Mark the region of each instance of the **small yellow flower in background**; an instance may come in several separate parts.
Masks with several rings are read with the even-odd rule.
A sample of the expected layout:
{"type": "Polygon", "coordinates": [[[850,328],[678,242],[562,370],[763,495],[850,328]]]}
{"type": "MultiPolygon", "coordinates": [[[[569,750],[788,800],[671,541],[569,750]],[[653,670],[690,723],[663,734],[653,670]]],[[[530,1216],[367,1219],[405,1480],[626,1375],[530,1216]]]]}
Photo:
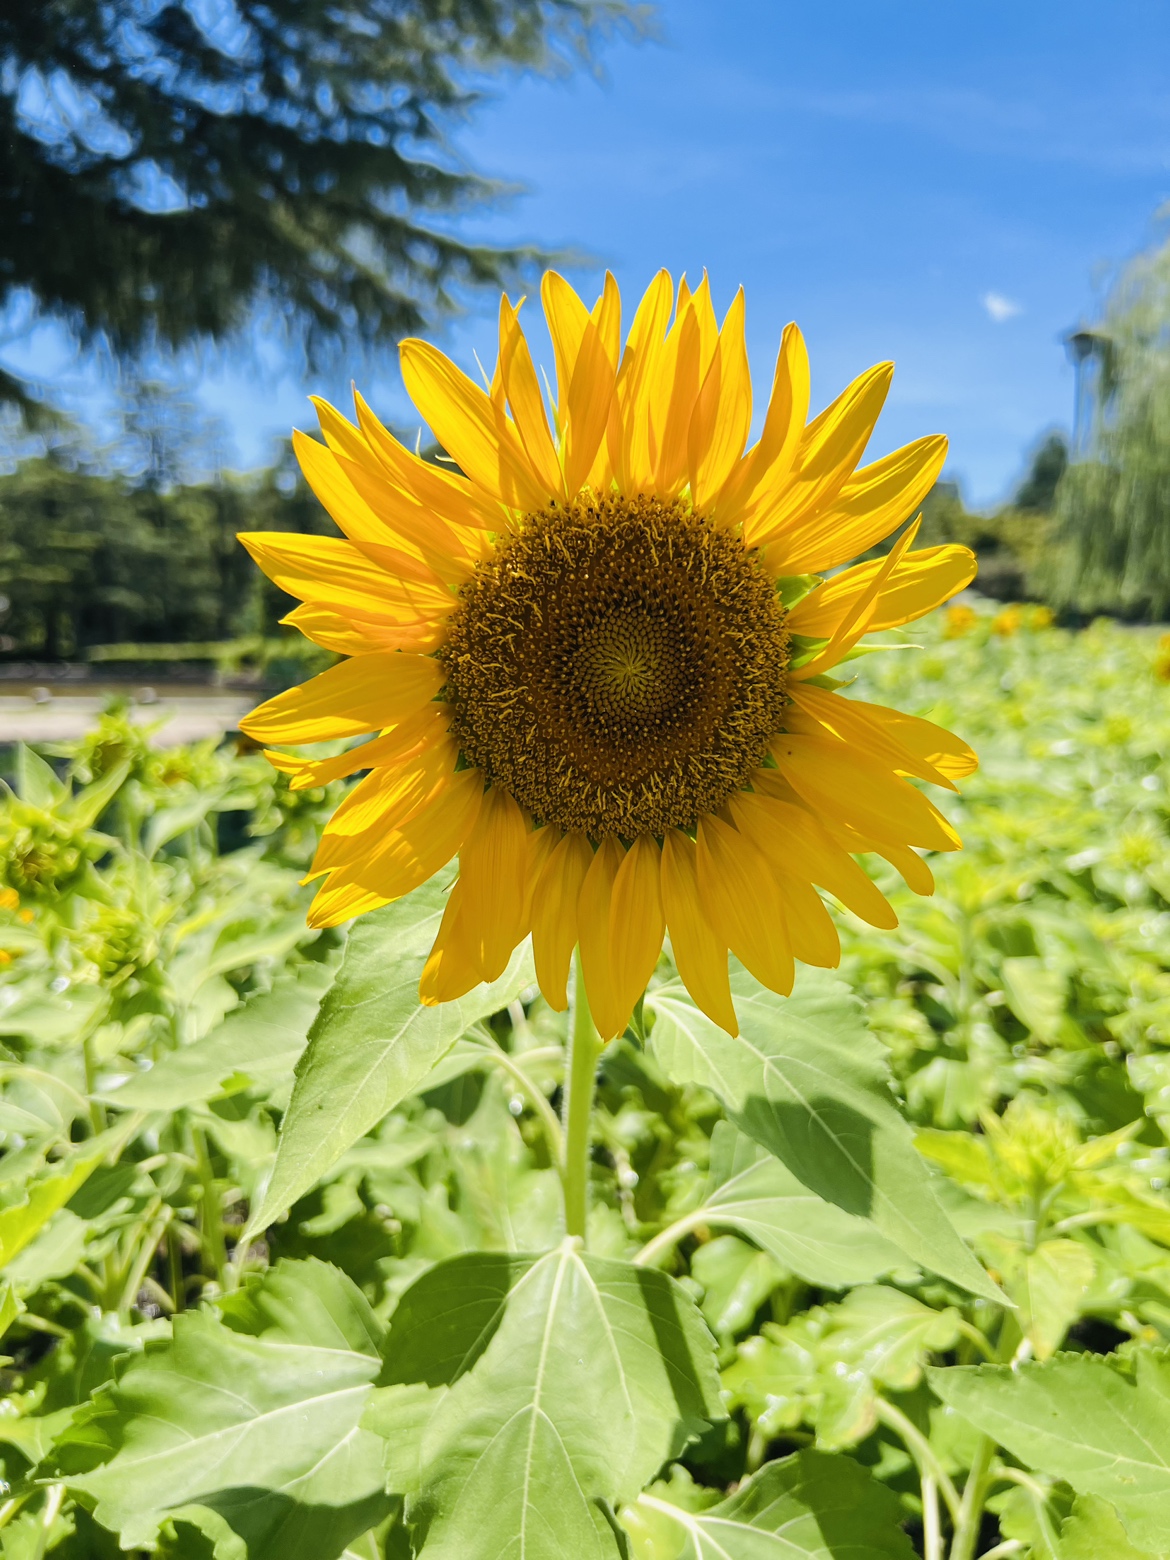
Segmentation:
{"type": "Polygon", "coordinates": [[[1154,675],[1159,680],[1170,683],[1170,632],[1159,637],[1153,668],[1154,675]]]}
{"type": "Polygon", "coordinates": [[[19,906],[19,895],[16,890],[9,887],[0,889],[0,910],[16,910],[19,906]]]}
{"type": "Polygon", "coordinates": [[[31,924],[35,918],[35,911],[30,908],[19,910],[18,919],[25,924],[31,924]]]}
{"type": "Polygon", "coordinates": [[[0,948],[0,967],[13,963],[13,955],[6,950],[0,948]]]}
{"type": "Polygon", "coordinates": [[[1032,632],[1041,632],[1053,626],[1055,622],[1055,615],[1051,608],[1042,604],[1033,606],[1029,611],[1027,625],[1032,632]]]}
{"type": "Polygon", "coordinates": [[[979,620],[978,615],[972,607],[965,605],[954,605],[947,608],[944,618],[943,636],[947,639],[954,639],[965,636],[977,627],[979,620]]]}
{"type": "Polygon", "coordinates": [[[841,695],[831,673],[867,633],[896,628],[939,606],[972,581],[976,560],[963,546],[914,549],[911,528],[886,555],[820,579],[895,531],[935,483],[947,441],[930,436],[858,469],[893,375],[890,363],[872,367],[809,423],[809,365],[800,331],[786,328],[759,441],[744,452],[753,411],[741,291],[719,326],[705,279],[696,291],[660,272],[640,302],[622,349],[619,292],[611,276],[592,310],[553,272],[542,283],[558,386],[551,422],[515,307],[501,299],[499,360],[486,392],[427,342],[404,341],[400,357],[408,393],[459,471],[428,464],[398,443],[355,394],[357,425],[316,401],[325,444],[293,435],[303,472],[344,538],[252,533],[240,538],[273,581],[303,602],[285,620],[347,660],[258,708],[241,725],[255,741],[296,745],[381,733],[370,743],[320,761],[269,751],[296,790],[368,769],[326,826],[310,875],[325,878],[309,914],[314,926],[332,926],[409,893],[458,853],[460,867],[419,992],[425,1002],[447,1001],[502,973],[515,946],[531,931],[539,985],[552,1007],[563,1011],[572,950],[578,944],[589,1004],[603,1039],[621,1032],[669,934],[677,970],[700,1008],[735,1034],[727,950],[772,990],[791,990],[795,959],[831,968],[840,961],[838,938],[817,886],[877,927],[894,927],[896,915],[852,855],[882,854],[918,893],[932,892],[932,874],[915,849],[956,850],[959,837],[908,776],[952,788],[977,765],[965,743],[930,722],[841,695]]]}
{"type": "Polygon", "coordinates": [[[1011,604],[996,614],[991,623],[991,633],[1003,637],[1011,637],[1017,634],[1025,622],[1023,608],[1017,604],[1011,604]]]}

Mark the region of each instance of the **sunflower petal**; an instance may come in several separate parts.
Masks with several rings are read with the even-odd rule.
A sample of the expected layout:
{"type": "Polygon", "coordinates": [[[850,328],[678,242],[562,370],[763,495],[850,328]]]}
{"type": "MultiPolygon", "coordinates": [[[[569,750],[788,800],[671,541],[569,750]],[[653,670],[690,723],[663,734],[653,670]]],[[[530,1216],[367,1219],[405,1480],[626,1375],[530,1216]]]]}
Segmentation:
{"type": "Polygon", "coordinates": [[[500,528],[502,516],[498,503],[481,493],[464,477],[425,460],[404,448],[381,423],[356,389],[354,398],[360,426],[371,449],[385,467],[392,481],[415,498],[420,504],[460,530],[495,530],[500,528]]]}
{"type": "Polygon", "coordinates": [[[592,1018],[602,1040],[607,1042],[623,1030],[632,1012],[633,999],[627,1009],[614,978],[610,939],[612,889],[626,850],[615,836],[609,834],[601,842],[584,877],[578,901],[578,937],[582,969],[592,1018]]]}
{"type": "Polygon", "coordinates": [[[836,816],[864,836],[880,842],[898,845],[916,845],[943,851],[958,849],[962,844],[954,830],[925,796],[887,769],[833,737],[783,733],[772,741],[771,752],[783,776],[821,818],[836,816]]]}
{"type": "Polygon", "coordinates": [[[888,768],[952,790],[958,789],[950,778],[900,741],[887,724],[873,718],[870,710],[879,708],[851,700],[841,694],[793,681],[788,689],[797,711],[806,718],[802,723],[790,713],[785,723],[789,731],[817,735],[826,730],[850,746],[888,768]]]}
{"type": "Polygon", "coordinates": [[[925,437],[856,472],[827,506],[756,539],[769,544],[767,565],[774,575],[821,572],[838,566],[884,539],[911,515],[938,479],[947,454],[947,439],[938,435],[925,437]]]}
{"type": "Polygon", "coordinates": [[[437,582],[426,584],[393,576],[371,562],[367,555],[345,539],[288,533],[260,532],[236,535],[265,574],[287,593],[336,613],[360,626],[369,624],[374,632],[379,628],[409,627],[420,633],[425,627],[435,631],[457,604],[456,598],[437,582]]]}
{"type": "Polygon", "coordinates": [[[565,1011],[568,1005],[567,982],[572,952],[578,941],[578,906],[582,885],[593,859],[593,853],[585,836],[579,833],[567,833],[555,847],[536,881],[531,912],[533,951],[538,983],[546,1000],[555,1011],[565,1011]]]}
{"type": "Polygon", "coordinates": [[[339,612],[314,602],[304,602],[280,619],[281,624],[295,628],[310,641],[323,648],[344,656],[356,656],[375,651],[399,649],[413,651],[423,651],[435,648],[441,642],[442,630],[438,626],[416,622],[406,625],[375,624],[368,621],[360,625],[339,612]]]}
{"type": "Polygon", "coordinates": [[[810,378],[808,356],[803,337],[795,324],[789,324],[784,331],[775,369],[769,405],[759,441],[732,470],[714,505],[719,524],[730,527],[743,522],[746,529],[758,507],[779,491],[789,475],[800,444],[810,397],[810,378]]]}
{"type": "Polygon", "coordinates": [[[446,678],[441,664],[429,657],[388,650],[352,658],[269,700],[240,721],[240,729],[257,741],[294,745],[354,736],[400,723],[432,701],[446,678]]]}
{"type": "Polygon", "coordinates": [[[820,886],[871,926],[893,930],[899,922],[890,904],[856,861],[834,840],[807,809],[795,803],[756,793],[740,793],[730,802],[731,813],[739,829],[754,839],[768,859],[820,886]]]}
{"type": "Polygon", "coordinates": [[[484,778],[478,770],[466,770],[449,775],[440,791],[429,802],[427,806],[388,833],[371,842],[369,850],[333,873],[310,910],[310,925],[338,924],[337,920],[317,920],[318,913],[333,913],[327,891],[349,883],[388,904],[424,883],[457,853],[472,828],[481,802],[484,778]]]}
{"type": "Polygon", "coordinates": [[[628,492],[646,490],[652,485],[653,471],[650,438],[650,392],[654,381],[658,358],[663,349],[674,294],[673,283],[668,271],[660,270],[650,284],[635,313],[618,373],[616,389],[616,412],[611,418],[608,439],[615,478],[621,490],[628,492]]]}
{"type": "Polygon", "coordinates": [[[623,859],[614,880],[610,908],[610,965],[618,1006],[632,1011],[652,975],[662,949],[665,926],[660,884],[660,850],[652,836],[644,835],[635,840],[623,859]]]}
{"type": "Polygon", "coordinates": [[[440,742],[446,734],[450,716],[449,710],[441,704],[433,703],[385,734],[328,759],[314,761],[271,750],[265,750],[265,756],[277,770],[290,776],[290,790],[297,791],[322,786],[364,769],[372,769],[393,763],[400,764],[440,742]]]}
{"type": "Polygon", "coordinates": [[[500,301],[499,338],[499,369],[503,386],[521,441],[538,478],[552,497],[563,500],[565,496],[564,478],[548,423],[539,382],[517,313],[503,294],[500,301]]]}
{"type": "Polygon", "coordinates": [[[662,898],[674,962],[680,977],[697,1006],[714,1022],[734,1037],[739,1031],[730,989],[727,945],[716,936],[703,912],[699,893],[694,843],[684,834],[674,829],[667,831],[663,841],[661,868],[662,898]]]}
{"type": "Polygon", "coordinates": [[[460,853],[460,876],[468,928],[467,935],[485,979],[494,980],[502,973],[517,943],[523,938],[527,891],[528,827],[524,813],[507,791],[495,785],[485,793],[477,820],[460,853]]]}
{"type": "Polygon", "coordinates": [[[466,913],[466,901],[461,880],[457,880],[450,891],[438,932],[420,978],[419,997],[423,1005],[430,1006],[460,998],[486,978],[478,959],[478,949],[473,938],[468,935],[469,918],[466,913]]]}
{"type": "MultiPolygon", "coordinates": [[[[936,608],[970,583],[978,568],[974,553],[965,547],[949,545],[907,552],[882,586],[866,632],[879,632],[903,625],[936,608]]],[[[880,571],[882,559],[873,559],[842,571],[808,594],[790,611],[788,624],[790,632],[811,638],[829,638],[862,598],[880,571]]]]}
{"type": "Polygon", "coordinates": [[[729,310],[693,410],[688,433],[688,457],[692,498],[695,508],[706,510],[741,457],[750,428],[752,412],[751,379],[744,330],[744,293],[741,287],[729,310]]]}
{"type": "Polygon", "coordinates": [[[501,417],[491,398],[434,347],[417,339],[406,339],[400,346],[401,367],[408,394],[439,442],[475,484],[510,507],[528,511],[544,507],[552,495],[544,491],[512,425],[501,417]]]}
{"type": "Polygon", "coordinates": [[[889,390],[894,365],[883,362],[860,376],[805,429],[796,453],[791,477],[761,489],[752,515],[744,521],[744,536],[749,545],[766,545],[782,538],[835,499],[851,476],[868,443],[889,390]]]}
{"type": "Polygon", "coordinates": [[[703,911],[717,937],[726,943],[748,970],[763,984],[784,995],[791,993],[794,977],[793,957],[779,887],[762,854],[749,839],[716,817],[708,816],[700,821],[697,838],[697,879],[703,911]]]}

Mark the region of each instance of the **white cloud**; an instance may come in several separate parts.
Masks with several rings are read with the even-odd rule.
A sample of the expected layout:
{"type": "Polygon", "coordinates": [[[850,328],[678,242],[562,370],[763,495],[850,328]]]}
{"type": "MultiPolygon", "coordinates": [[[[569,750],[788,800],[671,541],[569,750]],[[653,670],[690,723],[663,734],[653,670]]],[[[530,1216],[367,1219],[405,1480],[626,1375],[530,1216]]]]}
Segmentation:
{"type": "Polygon", "coordinates": [[[1022,305],[997,292],[990,291],[982,295],[981,302],[989,317],[997,324],[1002,323],[1024,312],[1022,305]]]}

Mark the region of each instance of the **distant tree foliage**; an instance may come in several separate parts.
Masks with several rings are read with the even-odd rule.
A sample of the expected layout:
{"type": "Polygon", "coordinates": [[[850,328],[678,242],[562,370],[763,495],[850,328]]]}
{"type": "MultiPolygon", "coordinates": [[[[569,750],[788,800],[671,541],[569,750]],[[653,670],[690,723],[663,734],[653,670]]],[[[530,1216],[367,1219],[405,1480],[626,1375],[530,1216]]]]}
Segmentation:
{"type": "MultiPolygon", "coordinates": [[[[224,340],[264,301],[280,311],[318,359],[343,340],[354,346],[380,344],[417,329],[462,286],[498,282],[531,252],[466,243],[429,219],[492,195],[496,185],[454,164],[443,150],[443,126],[476,100],[473,83],[510,66],[545,68],[586,56],[598,28],[637,16],[620,0],[162,0],[9,0],[0,7],[0,309],[30,293],[39,312],[65,320],[83,339],[103,339],[122,355],[149,345],[224,340]]],[[[0,382],[0,398],[29,402],[24,386],[9,373],[0,382]]]]}
{"type": "Polygon", "coordinates": [[[336,535],[334,526],[288,462],[246,479],[221,478],[162,489],[145,481],[88,471],[54,451],[22,463],[0,483],[0,659],[83,660],[94,645],[226,641],[243,635],[276,634],[278,619],[295,605],[260,574],[236,539],[238,530],[277,529],[336,535]]]}
{"type": "Polygon", "coordinates": [[[1170,247],[1170,242],[1137,258],[1124,270],[1110,294],[1097,332],[1109,345],[1108,374],[1104,376],[1090,441],[1091,458],[1072,463],[1059,482],[1056,505],[1057,537],[1050,567],[1050,594],[1056,603],[1083,612],[1107,611],[1129,616],[1165,617],[1170,611],[1170,247]]]}

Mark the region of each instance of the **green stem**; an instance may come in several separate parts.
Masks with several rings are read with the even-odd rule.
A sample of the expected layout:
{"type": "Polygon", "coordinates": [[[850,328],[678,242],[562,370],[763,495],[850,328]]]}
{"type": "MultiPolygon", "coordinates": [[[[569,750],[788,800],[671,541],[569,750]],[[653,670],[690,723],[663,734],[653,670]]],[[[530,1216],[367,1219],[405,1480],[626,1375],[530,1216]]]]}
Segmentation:
{"type": "Polygon", "coordinates": [[[195,1157],[201,1189],[200,1212],[201,1231],[205,1253],[210,1260],[216,1278],[221,1288],[225,1287],[225,1272],[228,1267],[221,1206],[205,1137],[201,1129],[193,1126],[191,1130],[195,1157]]]}
{"type": "Polygon", "coordinates": [[[565,1149],[563,1175],[566,1233],[571,1236],[585,1237],[590,1163],[590,1132],[596,1065],[600,1049],[599,1038],[591,1017],[578,953],[574,960],[574,988],[564,1094],[565,1149]]]}
{"type": "Polygon", "coordinates": [[[668,1254],[680,1240],[699,1226],[710,1221],[709,1209],[701,1208],[681,1217],[654,1236],[632,1259],[633,1263],[640,1266],[654,1266],[668,1254]]]}
{"type": "Polygon", "coordinates": [[[989,1470],[997,1445],[990,1437],[981,1436],[975,1452],[963,1491],[950,1552],[950,1560],[973,1560],[980,1529],[985,1500],[990,1483],[989,1470]]]}
{"type": "Polygon", "coordinates": [[[930,1476],[943,1497],[953,1522],[957,1525],[960,1519],[961,1504],[959,1495],[929,1441],[904,1413],[879,1396],[876,1400],[877,1418],[897,1433],[911,1453],[922,1475],[930,1476]]]}
{"type": "MultiPolygon", "coordinates": [[[[494,1037],[489,1037],[490,1048],[488,1053],[494,1063],[507,1073],[525,1094],[542,1124],[548,1148],[554,1163],[561,1164],[564,1158],[564,1143],[560,1122],[540,1087],[510,1055],[495,1041],[494,1037]]],[[[527,1058],[530,1053],[520,1053],[527,1058]]]]}

